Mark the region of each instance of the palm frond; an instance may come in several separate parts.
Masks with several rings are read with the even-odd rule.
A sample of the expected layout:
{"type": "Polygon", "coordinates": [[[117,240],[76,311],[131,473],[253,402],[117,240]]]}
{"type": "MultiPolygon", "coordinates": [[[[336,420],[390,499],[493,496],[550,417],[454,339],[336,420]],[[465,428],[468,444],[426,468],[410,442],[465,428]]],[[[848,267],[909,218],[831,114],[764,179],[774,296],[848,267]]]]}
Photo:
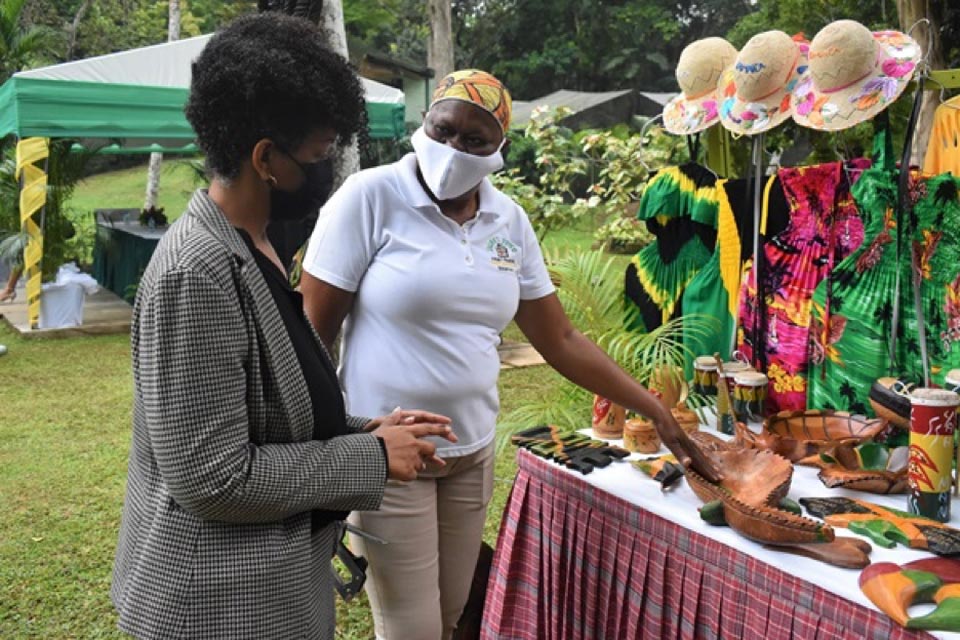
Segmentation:
{"type": "Polygon", "coordinates": [[[10,265],[17,265],[21,263],[23,254],[28,238],[27,234],[22,232],[11,232],[13,233],[0,234],[0,261],[10,265]]]}
{"type": "Polygon", "coordinates": [[[717,414],[716,403],[715,398],[696,393],[689,393],[685,401],[688,408],[696,412],[702,424],[709,424],[708,414],[713,416],[716,420],[717,414]]]}

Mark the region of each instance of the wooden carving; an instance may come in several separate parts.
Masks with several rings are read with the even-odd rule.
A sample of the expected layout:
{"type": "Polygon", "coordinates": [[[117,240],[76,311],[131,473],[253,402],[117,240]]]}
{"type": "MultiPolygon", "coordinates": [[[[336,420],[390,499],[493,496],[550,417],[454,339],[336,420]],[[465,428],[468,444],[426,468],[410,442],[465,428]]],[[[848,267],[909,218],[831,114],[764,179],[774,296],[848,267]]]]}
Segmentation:
{"type": "Polygon", "coordinates": [[[864,594],[882,611],[897,623],[909,629],[960,631],[960,562],[954,559],[937,558],[914,561],[901,566],[891,563],[878,563],[865,569],[859,577],[859,585],[864,594]],[[910,617],[908,608],[919,603],[936,603],[934,610],[922,616],[910,617]]]}
{"type": "MultiPolygon", "coordinates": [[[[809,557],[841,567],[861,568],[869,564],[870,544],[851,538],[836,538],[831,527],[801,516],[799,506],[786,498],[792,476],[792,466],[787,460],[768,451],[743,449],[705,432],[698,432],[691,436],[695,443],[721,467],[725,477],[719,484],[710,483],[690,468],[685,473],[692,490],[705,504],[700,510],[701,517],[710,524],[727,524],[744,536],[782,551],[809,557]]],[[[660,482],[665,491],[684,471],[671,455],[635,462],[635,466],[660,482]]]]}
{"type": "Polygon", "coordinates": [[[835,537],[831,527],[782,509],[778,506],[788,492],[793,470],[789,461],[769,451],[741,449],[737,450],[705,452],[723,472],[725,478],[718,484],[711,483],[691,469],[686,470],[687,479],[694,493],[703,501],[708,512],[718,508],[718,501],[725,522],[744,536],[762,543],[830,542],[835,537]]]}
{"type": "Polygon", "coordinates": [[[898,447],[891,449],[877,443],[868,443],[855,448],[842,447],[835,451],[832,457],[825,456],[818,475],[823,484],[829,488],[843,488],[879,494],[901,494],[908,492],[907,466],[909,447],[898,447]]]}
{"type": "Polygon", "coordinates": [[[840,447],[851,447],[870,440],[884,429],[886,423],[879,419],[870,419],[845,412],[818,410],[809,410],[794,412],[781,412],[767,419],[760,434],[755,434],[741,422],[736,425],[736,442],[744,447],[770,450],[796,463],[820,466],[820,454],[833,452],[840,447]]]}
{"type": "Polygon", "coordinates": [[[887,548],[895,547],[897,543],[914,548],[928,550],[938,555],[949,556],[960,555],[960,531],[945,524],[901,511],[880,506],[866,501],[840,497],[823,498],[802,498],[798,501],[813,515],[822,518],[831,526],[846,527],[852,531],[870,538],[873,542],[887,548]]]}
{"type": "Polygon", "coordinates": [[[654,424],[654,423],[644,418],[635,418],[626,421],[623,430],[623,445],[628,451],[649,454],[659,451],[661,444],[661,440],[654,424]]]}
{"type": "Polygon", "coordinates": [[[513,444],[527,449],[535,455],[554,461],[585,474],[590,473],[594,468],[608,466],[612,461],[627,457],[630,453],[622,448],[611,446],[605,442],[592,439],[579,433],[564,433],[556,425],[543,425],[516,433],[510,440],[513,444]]]}
{"type": "Polygon", "coordinates": [[[871,387],[869,394],[869,402],[876,415],[905,430],[910,430],[910,412],[911,408],[909,394],[914,385],[903,383],[895,378],[885,377],[877,380],[871,387]]]}
{"type": "Polygon", "coordinates": [[[698,415],[687,407],[686,403],[681,401],[674,407],[671,410],[672,415],[682,429],[689,435],[699,431],[700,420],[698,415]]]}

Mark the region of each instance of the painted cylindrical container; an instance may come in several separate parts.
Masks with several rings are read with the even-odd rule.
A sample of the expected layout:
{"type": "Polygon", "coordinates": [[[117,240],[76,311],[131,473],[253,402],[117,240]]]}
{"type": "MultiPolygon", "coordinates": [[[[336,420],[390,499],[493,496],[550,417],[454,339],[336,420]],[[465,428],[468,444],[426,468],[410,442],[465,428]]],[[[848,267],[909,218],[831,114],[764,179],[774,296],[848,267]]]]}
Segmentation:
{"type": "Polygon", "coordinates": [[[960,395],[952,391],[941,389],[922,388],[914,390],[911,395],[910,448],[908,475],[909,487],[908,512],[943,522],[950,520],[952,468],[954,453],[954,436],[957,408],[960,403],[960,395]]]}
{"type": "Polygon", "coordinates": [[[625,420],[625,408],[595,394],[593,406],[592,425],[596,437],[607,439],[617,439],[622,437],[625,420]]]}
{"type": "Polygon", "coordinates": [[[752,421],[759,421],[763,419],[769,383],[768,378],[765,374],[754,371],[744,371],[735,375],[733,396],[734,410],[738,420],[743,422],[752,421]]]}
{"type": "Polygon", "coordinates": [[[728,416],[731,407],[727,404],[728,400],[733,401],[734,381],[734,376],[753,369],[750,365],[737,361],[723,362],[722,374],[718,378],[717,409],[718,419],[717,424],[718,430],[729,435],[733,435],[733,426],[731,420],[725,420],[723,416],[728,416]],[[728,393],[723,393],[719,386],[724,385],[728,393]]]}
{"type": "Polygon", "coordinates": [[[716,359],[712,356],[702,356],[695,358],[693,365],[694,369],[692,389],[694,393],[696,393],[707,396],[714,396],[717,392],[717,384],[719,376],[717,370],[716,359]]]}

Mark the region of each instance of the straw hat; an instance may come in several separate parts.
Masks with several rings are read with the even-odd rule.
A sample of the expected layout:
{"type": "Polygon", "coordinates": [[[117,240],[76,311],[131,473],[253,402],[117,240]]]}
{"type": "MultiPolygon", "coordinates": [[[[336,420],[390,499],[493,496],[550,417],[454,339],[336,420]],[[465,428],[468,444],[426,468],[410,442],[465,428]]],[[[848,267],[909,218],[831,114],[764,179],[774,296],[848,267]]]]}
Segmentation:
{"type": "Polygon", "coordinates": [[[682,93],[671,100],[665,107],[663,112],[664,126],[668,132],[678,135],[694,134],[711,126],[718,121],[717,83],[721,73],[735,61],[738,52],[731,44],[722,38],[711,37],[696,41],[687,46],[682,52],[677,66],[676,77],[682,93]]]}
{"type": "Polygon", "coordinates": [[[871,118],[889,106],[906,88],[920,59],[921,49],[915,41],[903,33],[895,31],[870,32],[864,25],[851,20],[840,20],[827,25],[814,38],[810,45],[809,68],[793,92],[793,116],[795,121],[803,126],[820,130],[833,131],[845,129],[871,118]]]}
{"type": "Polygon", "coordinates": [[[724,127],[738,134],[754,135],[770,129],[782,123],[790,114],[790,94],[806,69],[808,44],[794,40],[784,32],[774,30],[758,34],[749,40],[737,57],[735,63],[722,74],[718,86],[721,122],[724,127]]]}

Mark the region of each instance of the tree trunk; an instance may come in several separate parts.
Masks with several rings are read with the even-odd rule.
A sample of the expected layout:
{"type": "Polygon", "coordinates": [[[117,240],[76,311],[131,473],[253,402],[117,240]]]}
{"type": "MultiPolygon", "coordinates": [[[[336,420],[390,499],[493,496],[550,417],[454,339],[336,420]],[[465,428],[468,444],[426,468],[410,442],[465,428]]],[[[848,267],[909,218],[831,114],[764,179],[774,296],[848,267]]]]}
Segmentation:
{"type": "MultiPolygon", "coordinates": [[[[144,206],[144,210],[156,209],[159,191],[160,173],[163,157],[162,153],[155,152],[150,154],[144,206]]],[[[180,35],[181,12],[180,0],[169,0],[168,9],[168,42],[178,41],[180,35]]]]}
{"type": "Polygon", "coordinates": [[[453,71],[455,67],[454,50],[452,35],[451,0],[428,0],[428,8],[430,24],[430,38],[428,42],[428,66],[435,71],[435,77],[439,79],[453,71]]]}
{"type": "MultiPolygon", "coordinates": [[[[339,53],[345,58],[349,58],[342,5],[340,0],[324,0],[322,7],[320,25],[327,34],[329,47],[339,53]]],[[[359,170],[360,166],[358,145],[355,143],[349,146],[342,147],[334,160],[334,171],[333,190],[338,189],[349,176],[359,170]]]]}
{"type": "Polygon", "coordinates": [[[73,60],[77,41],[77,37],[79,26],[84,16],[90,5],[91,0],[84,0],[79,7],[75,14],[72,23],[67,28],[68,41],[66,55],[65,57],[67,61],[73,60]]]}
{"type": "MultiPolygon", "coordinates": [[[[944,69],[944,61],[940,38],[940,26],[937,13],[932,10],[930,0],[896,0],[901,30],[905,32],[923,18],[930,19],[929,25],[919,25],[911,34],[925,54],[929,51],[928,63],[931,69],[944,69]]],[[[938,105],[939,88],[931,84],[927,84],[932,90],[926,91],[917,124],[912,146],[911,163],[922,167],[934,119],[935,112],[938,105]]]]}

